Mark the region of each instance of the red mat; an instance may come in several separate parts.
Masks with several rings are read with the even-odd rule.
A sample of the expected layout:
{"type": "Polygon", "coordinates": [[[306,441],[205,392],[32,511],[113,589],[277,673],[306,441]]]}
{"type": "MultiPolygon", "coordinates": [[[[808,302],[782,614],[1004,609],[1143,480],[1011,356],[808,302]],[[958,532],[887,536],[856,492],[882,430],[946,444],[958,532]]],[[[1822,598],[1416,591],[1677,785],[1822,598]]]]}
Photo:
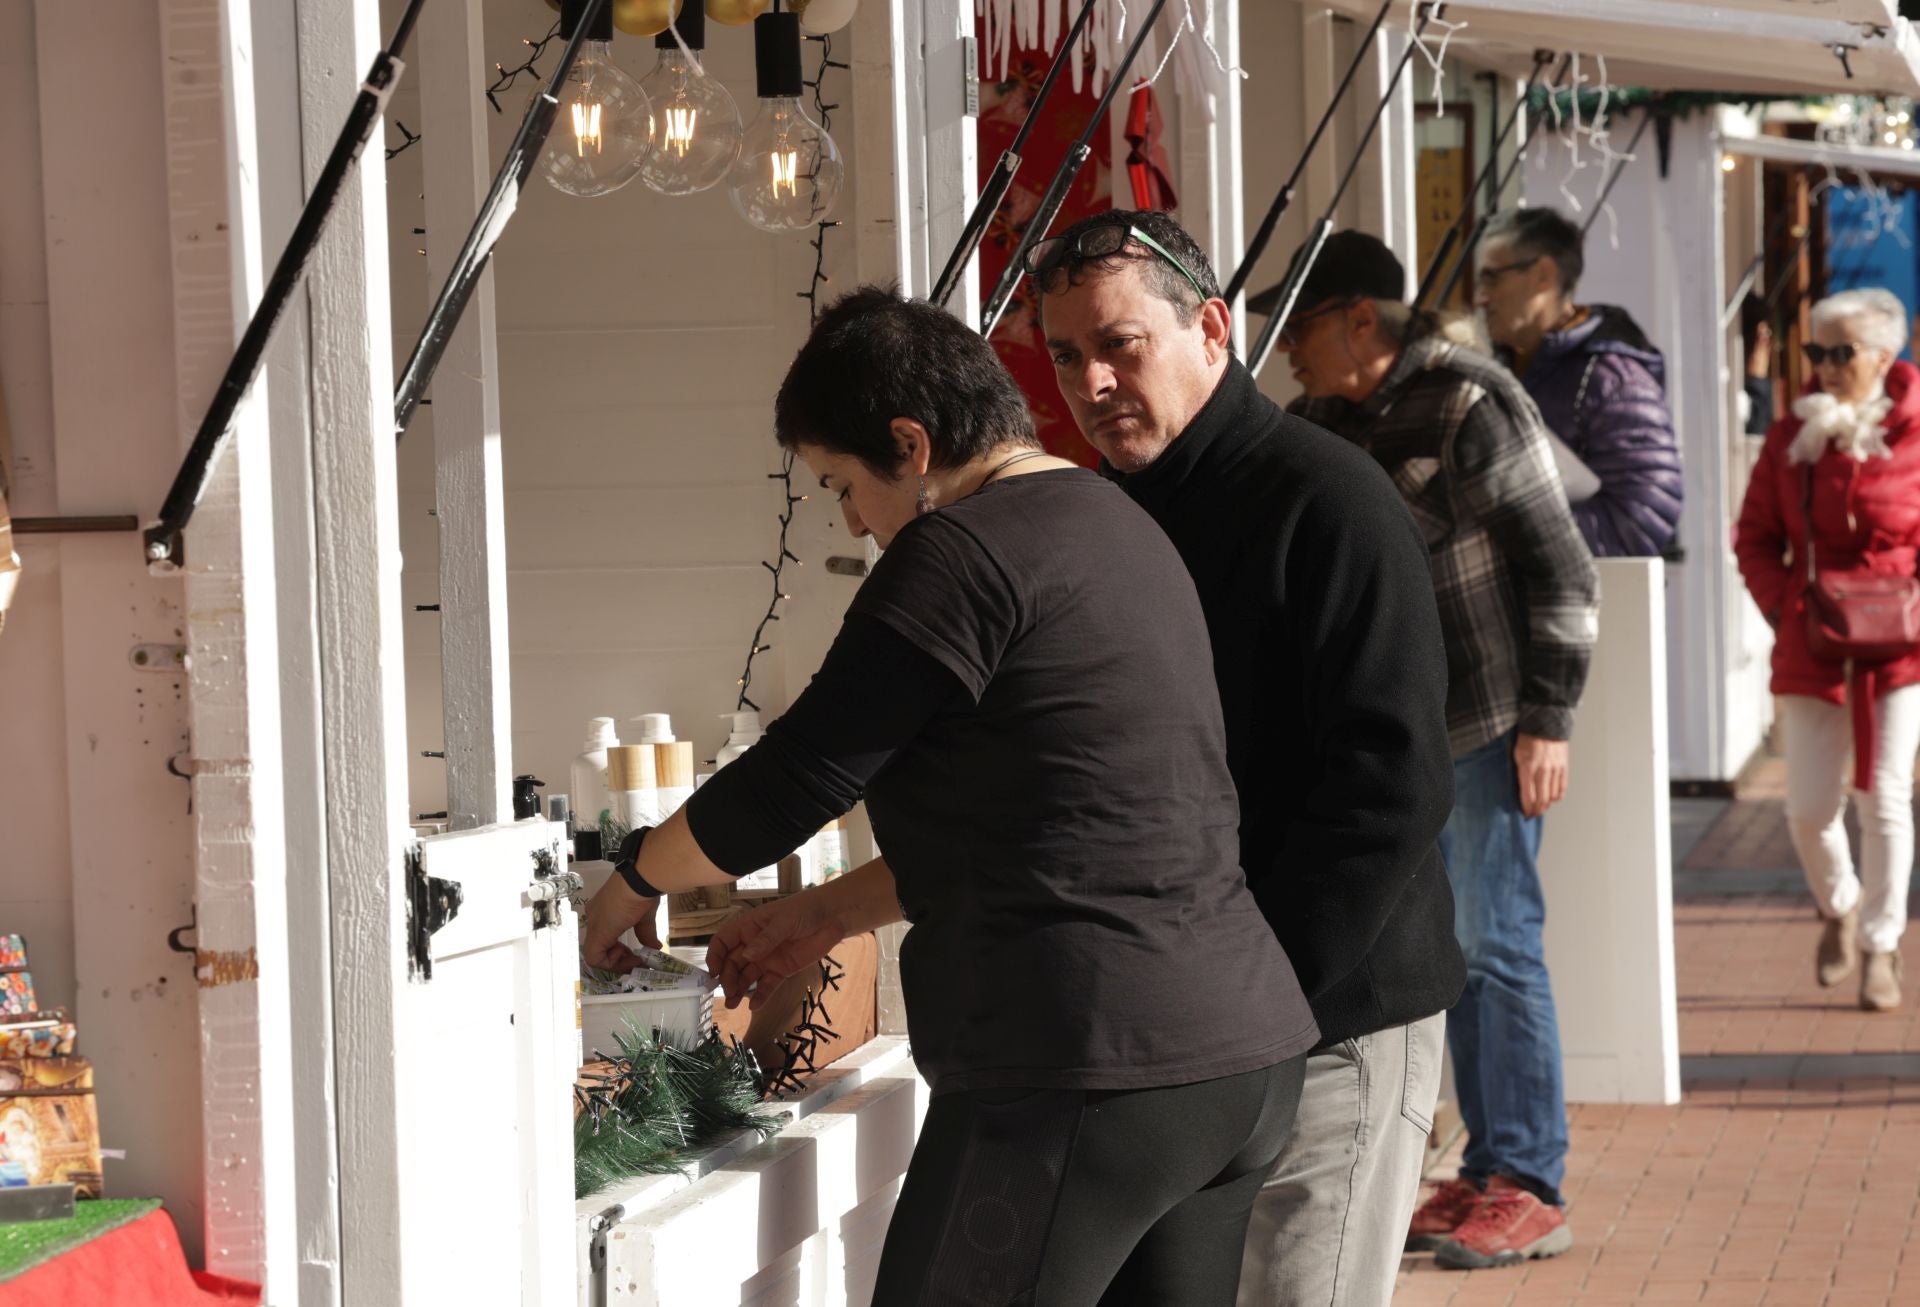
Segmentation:
{"type": "Polygon", "coordinates": [[[174,1225],[164,1210],[155,1210],[49,1260],[0,1285],[0,1307],[177,1307],[260,1307],[261,1286],[189,1270],[174,1225]]]}

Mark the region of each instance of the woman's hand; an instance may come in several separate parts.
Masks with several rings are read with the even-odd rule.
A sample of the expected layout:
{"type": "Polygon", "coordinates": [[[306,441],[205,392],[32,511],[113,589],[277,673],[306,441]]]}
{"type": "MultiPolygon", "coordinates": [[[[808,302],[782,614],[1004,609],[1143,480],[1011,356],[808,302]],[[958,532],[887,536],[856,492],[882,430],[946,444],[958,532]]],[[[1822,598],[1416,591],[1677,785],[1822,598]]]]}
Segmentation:
{"type": "Polygon", "coordinates": [[[781,980],[817,963],[850,933],[834,906],[830,886],[821,886],[731,917],[720,926],[710,943],[706,966],[725,988],[725,1007],[734,1008],[746,997],[752,1010],[759,1008],[781,980]]]}
{"type": "Polygon", "coordinates": [[[660,898],[638,895],[617,874],[610,877],[588,904],[585,915],[586,927],[581,954],[588,965],[623,973],[641,965],[641,959],[619,939],[629,928],[634,929],[641,944],[654,949],[662,947],[655,922],[660,898]]]}

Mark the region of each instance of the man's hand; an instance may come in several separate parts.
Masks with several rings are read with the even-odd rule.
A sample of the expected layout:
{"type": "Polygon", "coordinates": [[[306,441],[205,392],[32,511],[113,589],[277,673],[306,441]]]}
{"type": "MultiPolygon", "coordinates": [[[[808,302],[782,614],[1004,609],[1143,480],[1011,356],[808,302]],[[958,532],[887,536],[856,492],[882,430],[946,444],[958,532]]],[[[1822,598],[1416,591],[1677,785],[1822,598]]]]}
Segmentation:
{"type": "Polygon", "coordinates": [[[1569,750],[1567,742],[1520,734],[1517,738],[1514,753],[1522,812],[1528,818],[1539,817],[1565,796],[1568,776],[1569,750]]]}
{"type": "Polygon", "coordinates": [[[725,1007],[734,1008],[746,997],[752,1010],[759,1008],[781,980],[817,963],[850,932],[834,910],[829,886],[821,886],[732,917],[722,924],[710,943],[706,966],[725,988],[725,1007]]]}
{"type": "Polygon", "coordinates": [[[1752,344],[1747,353],[1747,376],[1755,378],[1766,378],[1770,373],[1772,357],[1772,333],[1769,324],[1762,322],[1755,326],[1752,344]]]}
{"type": "Polygon", "coordinates": [[[631,927],[643,945],[655,949],[661,948],[656,922],[659,898],[635,894],[616,873],[610,877],[588,904],[585,915],[586,927],[582,948],[583,959],[591,966],[624,973],[642,964],[640,958],[619,939],[631,927]]]}

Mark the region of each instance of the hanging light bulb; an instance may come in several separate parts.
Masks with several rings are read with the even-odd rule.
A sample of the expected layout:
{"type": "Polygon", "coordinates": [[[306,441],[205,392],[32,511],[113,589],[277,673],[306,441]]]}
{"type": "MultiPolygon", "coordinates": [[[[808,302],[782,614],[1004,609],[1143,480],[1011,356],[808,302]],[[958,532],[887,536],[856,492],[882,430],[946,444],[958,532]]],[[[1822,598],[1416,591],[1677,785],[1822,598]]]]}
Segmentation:
{"type": "Polygon", "coordinates": [[[706,190],[722,182],[740,155],[743,132],[739,111],[725,85],[706,73],[700,61],[705,32],[705,11],[698,2],[689,2],[672,28],[654,38],[659,54],[655,68],[640,82],[652,108],[649,120],[650,151],[641,166],[640,177],[650,189],[668,195],[684,195],[706,190]]]}
{"type": "Polygon", "coordinates": [[[744,135],[740,155],[728,178],[730,195],[739,214],[755,227],[777,235],[810,229],[830,213],[844,177],[844,166],[834,140],[806,114],[800,99],[803,92],[800,20],[795,13],[775,11],[755,18],[756,71],[761,110],[744,135]]]}
{"type": "MultiPolygon", "coordinates": [[[[649,105],[639,84],[613,62],[611,9],[603,7],[586,37],[562,89],[558,116],[543,152],[542,169],[549,183],[566,194],[594,198],[617,191],[637,177],[648,150],[649,105]]],[[[586,0],[564,0],[561,29],[564,39],[576,30],[586,0]]]]}

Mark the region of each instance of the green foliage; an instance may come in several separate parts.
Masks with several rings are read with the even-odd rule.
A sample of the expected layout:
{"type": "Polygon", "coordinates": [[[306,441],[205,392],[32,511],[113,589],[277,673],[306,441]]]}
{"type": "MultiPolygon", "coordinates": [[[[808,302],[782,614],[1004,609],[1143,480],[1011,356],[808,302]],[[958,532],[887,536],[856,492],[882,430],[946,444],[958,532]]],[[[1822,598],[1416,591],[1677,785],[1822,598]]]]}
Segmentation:
{"type": "Polygon", "coordinates": [[[690,1154],[744,1129],[768,1136],[778,1128],[780,1116],[760,1109],[761,1087],[753,1057],[736,1042],[723,1044],[716,1030],[690,1043],[670,1033],[646,1032],[631,1023],[617,1038],[621,1053],[597,1079],[575,1089],[581,1110],[575,1118],[575,1197],[583,1197],[638,1175],[677,1171],[690,1154]]]}

